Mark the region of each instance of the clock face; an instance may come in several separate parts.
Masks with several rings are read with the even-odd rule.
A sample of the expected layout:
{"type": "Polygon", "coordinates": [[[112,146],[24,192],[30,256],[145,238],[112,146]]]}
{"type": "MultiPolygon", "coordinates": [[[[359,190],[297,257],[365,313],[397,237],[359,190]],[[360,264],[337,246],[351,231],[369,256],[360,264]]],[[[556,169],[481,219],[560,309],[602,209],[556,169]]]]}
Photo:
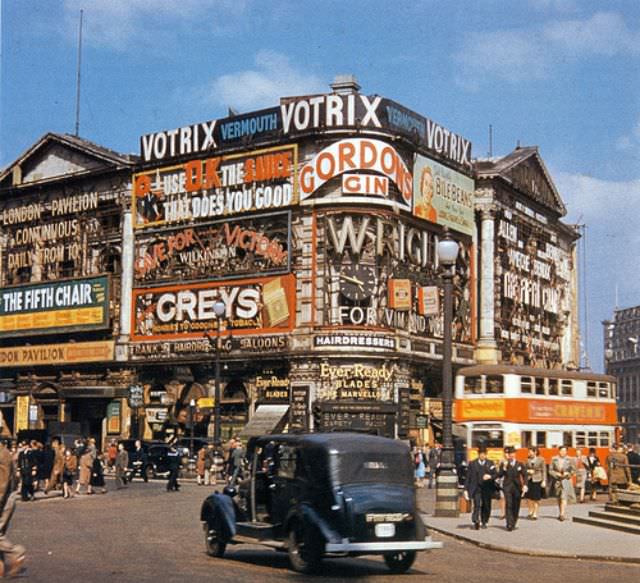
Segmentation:
{"type": "Polygon", "coordinates": [[[340,272],[340,292],[347,298],[353,301],[358,301],[363,300],[371,296],[374,290],[375,284],[375,272],[372,266],[360,264],[347,263],[342,265],[340,272]]]}

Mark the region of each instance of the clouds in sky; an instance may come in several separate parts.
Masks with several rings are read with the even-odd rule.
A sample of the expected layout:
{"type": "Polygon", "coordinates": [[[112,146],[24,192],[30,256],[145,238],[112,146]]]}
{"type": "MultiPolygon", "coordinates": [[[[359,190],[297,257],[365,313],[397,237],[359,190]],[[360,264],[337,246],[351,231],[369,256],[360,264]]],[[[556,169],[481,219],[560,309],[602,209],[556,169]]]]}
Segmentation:
{"type": "Polygon", "coordinates": [[[280,97],[290,95],[303,95],[324,92],[327,88],[327,83],[314,74],[307,73],[294,66],[286,55],[271,50],[260,50],[255,57],[255,68],[240,71],[233,73],[222,75],[214,79],[205,91],[205,96],[211,103],[220,105],[229,106],[243,111],[276,105],[280,97]]]}
{"type": "Polygon", "coordinates": [[[640,29],[631,29],[620,14],[612,12],[598,12],[587,18],[555,20],[535,27],[485,32],[472,32],[467,34],[460,51],[453,56],[459,67],[459,71],[456,80],[459,85],[470,90],[477,89],[483,82],[489,82],[493,79],[516,83],[529,79],[538,80],[547,78],[556,64],[569,60],[599,56],[612,57],[617,55],[640,56],[640,29]]]}

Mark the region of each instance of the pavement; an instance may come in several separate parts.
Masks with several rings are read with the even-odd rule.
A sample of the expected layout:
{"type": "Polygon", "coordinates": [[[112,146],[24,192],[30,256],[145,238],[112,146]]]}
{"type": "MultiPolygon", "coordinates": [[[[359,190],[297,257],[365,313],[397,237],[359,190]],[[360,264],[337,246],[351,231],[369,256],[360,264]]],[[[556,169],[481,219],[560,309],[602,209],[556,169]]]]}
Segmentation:
{"type": "Polygon", "coordinates": [[[488,549],[523,555],[634,563],[640,564],[640,536],[586,524],[575,523],[570,518],[574,516],[587,516],[589,511],[604,510],[606,496],[602,495],[598,501],[569,505],[567,514],[568,520],[561,522],[557,520],[558,512],[555,500],[543,500],[540,508],[538,520],[534,521],[527,518],[526,501],[522,504],[519,521],[516,530],[508,532],[504,521],[499,518],[499,506],[496,501],[488,527],[477,531],[472,528],[471,513],[460,514],[458,518],[435,517],[433,514],[435,505],[435,489],[417,488],[418,506],[429,529],[488,549]]]}

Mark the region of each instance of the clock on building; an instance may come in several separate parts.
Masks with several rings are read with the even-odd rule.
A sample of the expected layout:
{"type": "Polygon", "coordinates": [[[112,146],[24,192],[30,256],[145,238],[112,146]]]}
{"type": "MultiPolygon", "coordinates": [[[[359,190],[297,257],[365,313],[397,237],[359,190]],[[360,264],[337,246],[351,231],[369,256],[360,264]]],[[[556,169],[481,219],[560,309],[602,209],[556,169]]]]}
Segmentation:
{"type": "Polygon", "coordinates": [[[375,271],[373,267],[369,265],[358,263],[343,263],[340,268],[340,292],[347,298],[353,301],[360,301],[370,297],[373,293],[375,286],[375,271]]]}

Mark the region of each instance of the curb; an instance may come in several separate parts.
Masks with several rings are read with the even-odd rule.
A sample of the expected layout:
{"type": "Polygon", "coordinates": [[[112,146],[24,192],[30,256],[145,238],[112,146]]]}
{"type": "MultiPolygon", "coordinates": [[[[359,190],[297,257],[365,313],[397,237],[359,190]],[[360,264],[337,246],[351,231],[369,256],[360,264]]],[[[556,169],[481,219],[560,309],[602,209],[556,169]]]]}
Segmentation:
{"type": "Polygon", "coordinates": [[[535,557],[543,557],[564,559],[585,560],[603,562],[611,562],[631,564],[640,564],[640,557],[620,557],[604,555],[586,555],[566,553],[560,553],[556,551],[547,551],[527,550],[515,547],[502,546],[473,539],[460,534],[438,528],[425,522],[425,524],[429,530],[445,536],[449,536],[455,539],[470,543],[481,548],[498,552],[535,557]]]}

